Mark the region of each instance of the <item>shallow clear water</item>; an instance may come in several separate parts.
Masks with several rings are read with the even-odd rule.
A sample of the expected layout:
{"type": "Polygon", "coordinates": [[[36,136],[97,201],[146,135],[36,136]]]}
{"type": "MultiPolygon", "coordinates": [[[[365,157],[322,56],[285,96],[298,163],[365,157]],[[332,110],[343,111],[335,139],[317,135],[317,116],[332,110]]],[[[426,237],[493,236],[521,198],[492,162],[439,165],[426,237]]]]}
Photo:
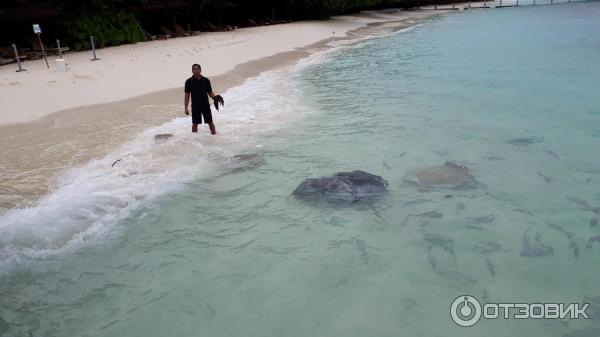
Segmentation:
{"type": "MultiPolygon", "coordinates": [[[[228,105],[215,116],[220,136],[189,135],[189,121],[181,118],[148,131],[108,156],[62,176],[53,192],[35,208],[9,211],[0,221],[0,335],[73,336],[587,336],[599,336],[600,304],[592,304],[590,320],[485,320],[470,328],[460,328],[450,320],[450,302],[465,293],[490,302],[594,302],[598,289],[600,245],[587,246],[589,238],[600,234],[600,227],[589,224],[596,215],[572,200],[585,200],[593,207],[600,207],[600,105],[597,98],[600,74],[600,2],[468,12],[436,19],[412,29],[305,60],[298,67],[264,74],[224,94],[228,105]],[[359,169],[383,176],[389,183],[390,194],[374,202],[343,204],[303,202],[290,194],[303,179],[359,169]],[[468,167],[481,185],[470,190],[424,189],[405,181],[411,170],[443,164],[450,159],[468,167]],[[551,247],[549,255],[536,257],[521,256],[525,237],[538,247],[551,247]],[[508,140],[530,136],[538,142],[513,146],[508,140]],[[175,133],[173,137],[157,144],[152,138],[155,133],[175,133]],[[421,214],[435,210],[443,215],[431,217],[421,214]]],[[[164,110],[176,112],[179,106],[163,106],[164,110]]]]}

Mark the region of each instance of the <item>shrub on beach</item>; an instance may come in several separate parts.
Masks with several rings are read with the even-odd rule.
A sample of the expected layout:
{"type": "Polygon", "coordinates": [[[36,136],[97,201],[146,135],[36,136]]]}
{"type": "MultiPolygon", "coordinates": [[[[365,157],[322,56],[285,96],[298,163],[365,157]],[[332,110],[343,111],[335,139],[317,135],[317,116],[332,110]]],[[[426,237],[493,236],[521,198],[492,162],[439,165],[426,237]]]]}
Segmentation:
{"type": "Polygon", "coordinates": [[[372,7],[380,5],[386,1],[380,0],[336,0],[331,2],[331,6],[330,4],[331,9],[334,14],[343,13],[347,13],[372,7]]]}
{"type": "Polygon", "coordinates": [[[113,11],[106,9],[104,13],[99,15],[98,13],[81,15],[65,22],[66,41],[74,50],[90,49],[90,43],[89,37],[94,36],[96,45],[100,47],[107,46],[113,46],[125,43],[133,43],[145,40],[145,34],[139,22],[133,14],[115,10],[113,11]]]}
{"type": "Polygon", "coordinates": [[[301,19],[326,19],[333,15],[351,13],[363,10],[391,7],[409,7],[419,2],[426,2],[429,0],[284,0],[286,10],[289,17],[301,19]]]}

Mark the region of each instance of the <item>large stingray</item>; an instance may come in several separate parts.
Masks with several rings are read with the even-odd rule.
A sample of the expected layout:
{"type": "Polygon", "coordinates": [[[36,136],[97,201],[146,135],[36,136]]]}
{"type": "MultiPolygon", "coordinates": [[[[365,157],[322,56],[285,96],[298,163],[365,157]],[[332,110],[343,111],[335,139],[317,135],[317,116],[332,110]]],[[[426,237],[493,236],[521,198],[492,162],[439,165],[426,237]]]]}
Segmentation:
{"type": "Polygon", "coordinates": [[[348,201],[353,202],[371,199],[384,195],[387,191],[388,183],[382,177],[358,170],[351,172],[339,172],[330,177],[314,178],[307,179],[300,184],[293,193],[297,197],[308,199],[323,199],[329,201],[348,201]]]}
{"type": "Polygon", "coordinates": [[[414,170],[410,172],[405,179],[410,182],[415,183],[421,186],[430,187],[436,187],[458,189],[474,188],[480,185],[467,167],[463,166],[451,161],[447,161],[442,165],[440,165],[414,170]]]}
{"type": "Polygon", "coordinates": [[[238,154],[233,156],[230,161],[229,166],[233,169],[234,173],[242,170],[258,168],[266,163],[266,161],[263,155],[259,153],[244,153],[238,154]]]}

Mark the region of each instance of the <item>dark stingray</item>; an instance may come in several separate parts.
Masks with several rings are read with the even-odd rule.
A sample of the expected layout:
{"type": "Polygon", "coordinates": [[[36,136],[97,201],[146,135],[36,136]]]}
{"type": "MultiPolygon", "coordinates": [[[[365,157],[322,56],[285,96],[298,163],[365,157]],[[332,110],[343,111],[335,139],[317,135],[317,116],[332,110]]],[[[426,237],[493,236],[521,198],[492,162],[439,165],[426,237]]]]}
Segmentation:
{"type": "Polygon", "coordinates": [[[471,171],[465,166],[463,166],[451,161],[447,161],[442,165],[435,166],[414,170],[409,173],[405,179],[406,181],[418,184],[419,186],[448,188],[455,189],[466,189],[478,187],[480,184],[471,173],[471,171]]]}
{"type": "MultiPolygon", "coordinates": [[[[161,142],[165,141],[174,136],[173,134],[156,134],[154,137],[155,142],[154,143],[154,147],[158,146],[161,142]]],[[[115,167],[115,165],[122,161],[126,157],[115,160],[112,164],[111,167],[115,167]]]]}
{"type": "Polygon", "coordinates": [[[246,153],[233,156],[233,162],[244,168],[255,168],[264,165],[266,162],[263,155],[256,153],[246,153]]]}
{"type": "Polygon", "coordinates": [[[256,169],[266,164],[265,156],[261,153],[241,153],[227,158],[223,158],[224,161],[223,170],[221,171],[221,175],[234,174],[247,170],[256,169]]]}
{"type": "Polygon", "coordinates": [[[293,195],[303,199],[320,199],[330,201],[334,201],[355,202],[363,200],[375,199],[384,195],[388,192],[387,188],[388,184],[382,177],[358,170],[351,172],[340,172],[328,177],[306,179],[294,190],[293,195]]]}

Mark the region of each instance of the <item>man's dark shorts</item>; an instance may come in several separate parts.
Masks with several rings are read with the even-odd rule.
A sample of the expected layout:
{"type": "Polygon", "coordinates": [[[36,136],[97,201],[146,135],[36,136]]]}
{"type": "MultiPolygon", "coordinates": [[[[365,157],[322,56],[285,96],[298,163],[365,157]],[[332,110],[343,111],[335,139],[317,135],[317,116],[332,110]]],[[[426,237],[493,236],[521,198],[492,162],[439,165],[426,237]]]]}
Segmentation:
{"type": "Polygon", "coordinates": [[[192,109],[192,123],[195,124],[202,124],[203,119],[205,124],[209,124],[213,122],[212,120],[212,116],[210,108],[206,109],[192,109]]]}

